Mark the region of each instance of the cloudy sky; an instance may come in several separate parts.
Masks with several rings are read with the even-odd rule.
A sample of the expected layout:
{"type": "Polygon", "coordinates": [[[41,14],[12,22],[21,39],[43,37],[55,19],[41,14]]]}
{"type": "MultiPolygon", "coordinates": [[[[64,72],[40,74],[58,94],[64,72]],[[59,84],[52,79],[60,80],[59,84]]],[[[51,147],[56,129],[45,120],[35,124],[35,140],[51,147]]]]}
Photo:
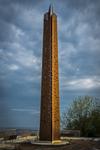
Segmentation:
{"type": "MultiPolygon", "coordinates": [[[[41,79],[41,62],[42,48],[43,26],[43,15],[48,9],[49,5],[51,2],[50,0],[0,0],[0,127],[17,127],[38,128],[39,126],[40,95],[41,79]]],[[[59,68],[60,90],[60,105],[61,114],[69,106],[75,97],[85,95],[94,96],[100,98],[100,0],[52,0],[54,6],[54,10],[58,17],[58,28],[59,50],[59,68]]]]}

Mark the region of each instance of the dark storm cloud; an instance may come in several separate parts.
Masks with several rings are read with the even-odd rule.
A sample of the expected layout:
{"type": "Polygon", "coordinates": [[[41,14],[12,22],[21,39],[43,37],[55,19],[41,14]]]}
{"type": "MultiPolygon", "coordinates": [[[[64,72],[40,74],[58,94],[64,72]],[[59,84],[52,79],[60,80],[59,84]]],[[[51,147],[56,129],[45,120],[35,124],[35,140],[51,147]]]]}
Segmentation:
{"type": "Polygon", "coordinates": [[[60,61],[59,59],[60,65],[60,95],[64,97],[62,98],[61,96],[61,102],[64,98],[64,103],[62,101],[61,105],[61,106],[63,110],[64,106],[71,102],[77,95],[89,95],[97,97],[100,97],[100,68],[100,18],[99,20],[100,12],[100,1],[98,0],[94,1],[90,0],[69,0],[65,1],[63,0],[63,4],[61,1],[61,11],[58,11],[61,16],[59,15],[58,17],[59,25],[58,23],[59,35],[59,50],[60,56],[59,54],[60,61]]]}
{"type": "Polygon", "coordinates": [[[43,1],[44,0],[30,0],[32,1],[28,0],[12,0],[14,1],[10,0],[4,0],[6,1],[2,0],[0,2],[0,4],[3,6],[7,6],[8,4],[8,6],[12,4],[13,4],[17,5],[15,4],[22,5],[22,7],[31,7],[29,6],[34,7],[35,7],[35,6],[43,1]]]}
{"type": "MultiPolygon", "coordinates": [[[[75,49],[78,51],[77,53],[73,55],[73,50],[70,56],[70,58],[71,62],[75,62],[81,64],[79,65],[83,65],[86,64],[87,66],[88,69],[86,69],[89,73],[90,70],[87,70],[92,68],[92,66],[96,68],[97,65],[97,69],[98,71],[98,66],[100,63],[99,58],[100,50],[100,32],[99,27],[100,21],[99,17],[100,13],[100,1],[96,0],[97,1],[85,0],[86,1],[80,0],[77,1],[73,0],[69,0],[67,1],[63,1],[64,7],[66,7],[66,9],[64,9],[64,14],[62,17],[66,17],[64,15],[67,15],[67,11],[70,11],[70,18],[68,17],[69,20],[66,19],[66,21],[61,23],[61,25],[64,24],[62,29],[61,30],[61,31],[63,34],[60,34],[60,39],[62,43],[67,43],[71,45],[73,45],[74,49],[75,49]],[[90,63],[92,63],[91,66],[89,68],[90,63]],[[65,32],[67,34],[64,34],[65,32]],[[99,61],[96,61],[97,59],[99,61]],[[96,57],[96,60],[95,59],[96,57]]],[[[66,52],[67,54],[67,50],[69,51],[70,51],[70,47],[69,46],[69,50],[66,48],[67,49],[66,52]]],[[[95,71],[96,70],[92,71],[95,72],[95,71]]],[[[84,67],[85,68],[86,68],[86,66],[84,67]]],[[[65,45],[67,46],[67,44],[65,45]]],[[[62,20],[63,22],[63,19],[62,20]]]]}
{"type": "MultiPolygon", "coordinates": [[[[0,34],[1,32],[0,37],[0,41],[14,41],[15,34],[13,30],[14,30],[14,27],[18,28],[25,31],[26,32],[30,30],[27,26],[27,21],[24,20],[27,18],[24,18],[29,16],[24,16],[27,15],[27,14],[24,15],[25,11],[28,12],[28,10],[32,10],[37,7],[35,6],[43,1],[38,0],[34,1],[34,0],[33,1],[25,0],[13,0],[15,1],[10,0],[6,1],[8,0],[1,0],[0,3],[0,34]],[[26,31],[24,30],[27,29],[26,31]]],[[[34,20],[33,23],[34,25],[34,20]]]]}
{"type": "MultiPolygon", "coordinates": [[[[26,126],[33,126],[32,122],[29,120],[33,120],[32,115],[29,119],[29,114],[24,110],[30,109],[29,112],[34,107],[34,111],[39,110],[40,100],[41,66],[42,40],[43,18],[43,14],[48,8],[50,1],[44,0],[0,0],[0,69],[0,106],[6,109],[0,109],[0,122],[3,122],[0,126],[4,125],[8,122],[9,124],[16,125],[23,126],[23,119],[26,126]],[[26,123],[30,121],[30,125],[26,123]],[[14,113],[15,117],[11,114],[14,113]]],[[[63,111],[63,108],[68,104],[78,95],[94,95],[100,97],[100,60],[100,21],[99,17],[100,13],[100,0],[63,0],[59,2],[55,0],[54,3],[55,6],[54,11],[57,11],[58,21],[59,48],[60,82],[61,106],[61,111],[63,111]]],[[[33,114],[35,119],[39,119],[37,114],[33,114]]]]}
{"type": "Polygon", "coordinates": [[[100,8],[99,10],[100,6],[100,1],[98,0],[93,1],[95,0],[83,0],[85,1],[81,0],[66,0],[68,1],[62,0],[65,7],[67,8],[67,7],[71,9],[72,11],[69,13],[74,13],[73,9],[80,12],[83,11],[85,14],[86,9],[88,11],[90,11],[91,8],[94,12],[93,13],[97,15],[99,18],[100,8]]]}
{"type": "MultiPolygon", "coordinates": [[[[94,35],[94,38],[96,38],[100,37],[100,29],[99,31],[100,21],[99,17],[100,15],[100,2],[99,0],[93,1],[95,0],[69,0],[65,1],[63,0],[62,13],[61,11],[62,15],[63,21],[65,17],[66,18],[65,23],[66,21],[68,25],[70,23],[72,18],[74,19],[75,17],[75,20],[73,26],[74,27],[70,26],[69,25],[69,30],[74,37],[72,38],[75,40],[76,40],[74,35],[73,35],[75,31],[75,30],[79,23],[79,18],[82,24],[87,23],[87,24],[90,28],[92,30],[89,30],[87,34],[90,32],[93,37],[94,35]]],[[[63,39],[65,38],[62,35],[63,39]]],[[[69,40],[68,38],[67,40],[69,40]]],[[[61,37],[61,34],[60,35],[61,37]]]]}
{"type": "Polygon", "coordinates": [[[10,0],[6,1],[2,0],[0,2],[0,69],[0,122],[0,126],[4,126],[3,127],[7,124],[12,126],[16,124],[16,120],[15,119],[13,124],[13,116],[12,116],[10,111],[10,107],[18,107],[20,106],[26,108],[31,105],[33,105],[37,108],[39,105],[39,101],[35,100],[40,98],[37,92],[40,85],[39,84],[35,78],[39,79],[40,73],[38,67],[39,66],[40,68],[40,54],[37,49],[38,45],[37,44],[37,40],[39,43],[39,37],[38,33],[40,32],[41,34],[40,27],[36,25],[39,24],[39,18],[38,18],[35,22],[33,18],[35,17],[37,11],[37,18],[39,13],[36,8],[37,6],[42,1],[30,1],[26,0],[22,1],[14,0],[15,1],[10,0]],[[5,109],[1,109],[2,107],[4,108],[5,106],[5,109]],[[37,27],[37,32],[35,32],[37,27]],[[34,94],[34,99],[33,97],[34,94]]]}

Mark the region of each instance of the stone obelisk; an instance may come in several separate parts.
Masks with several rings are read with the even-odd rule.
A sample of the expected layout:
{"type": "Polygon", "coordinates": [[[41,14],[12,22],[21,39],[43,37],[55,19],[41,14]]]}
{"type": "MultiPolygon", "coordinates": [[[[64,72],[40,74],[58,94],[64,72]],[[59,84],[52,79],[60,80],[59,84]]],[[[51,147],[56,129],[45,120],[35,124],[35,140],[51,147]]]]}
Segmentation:
{"type": "Polygon", "coordinates": [[[60,117],[59,98],[59,83],[58,64],[58,46],[57,27],[57,17],[55,13],[53,12],[53,8],[50,4],[49,10],[48,12],[44,14],[44,21],[43,40],[43,46],[42,65],[42,70],[41,89],[41,103],[40,122],[40,126],[39,137],[40,141],[48,141],[52,142],[55,141],[59,141],[60,137],[60,117]]]}

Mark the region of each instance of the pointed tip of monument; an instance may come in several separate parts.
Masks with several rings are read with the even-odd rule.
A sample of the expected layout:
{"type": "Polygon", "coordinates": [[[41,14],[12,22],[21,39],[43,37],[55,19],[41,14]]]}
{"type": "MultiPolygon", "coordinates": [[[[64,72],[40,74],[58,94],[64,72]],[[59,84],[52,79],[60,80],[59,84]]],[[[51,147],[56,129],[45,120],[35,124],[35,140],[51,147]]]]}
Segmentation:
{"type": "Polygon", "coordinates": [[[53,12],[53,5],[51,3],[49,6],[49,12],[52,16],[53,12]]]}

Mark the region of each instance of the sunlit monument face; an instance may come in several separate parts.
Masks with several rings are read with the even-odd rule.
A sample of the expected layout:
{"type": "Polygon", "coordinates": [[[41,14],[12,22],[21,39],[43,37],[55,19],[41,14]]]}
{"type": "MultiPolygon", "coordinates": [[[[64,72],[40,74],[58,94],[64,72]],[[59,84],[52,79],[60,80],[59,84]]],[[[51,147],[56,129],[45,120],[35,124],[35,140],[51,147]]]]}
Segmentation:
{"type": "Polygon", "coordinates": [[[59,100],[59,87],[58,68],[58,48],[57,29],[57,17],[53,10],[52,6],[50,6],[48,12],[44,14],[44,23],[43,42],[43,47],[42,66],[42,72],[41,91],[41,105],[40,124],[40,131],[39,136],[41,141],[52,141],[50,142],[61,139],[60,138],[60,119],[59,100]]]}

